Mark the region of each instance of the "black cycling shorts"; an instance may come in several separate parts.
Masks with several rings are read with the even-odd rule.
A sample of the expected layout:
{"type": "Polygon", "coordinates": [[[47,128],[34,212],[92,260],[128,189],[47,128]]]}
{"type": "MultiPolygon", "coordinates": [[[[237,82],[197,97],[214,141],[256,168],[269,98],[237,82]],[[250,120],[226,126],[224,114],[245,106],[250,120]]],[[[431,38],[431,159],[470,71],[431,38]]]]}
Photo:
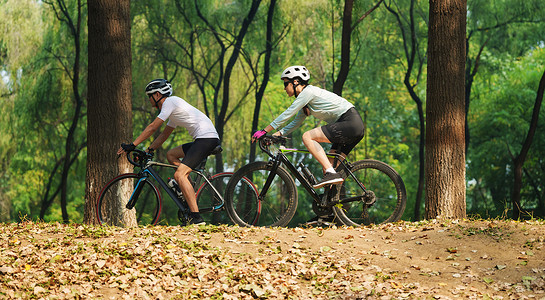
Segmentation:
{"type": "Polygon", "coordinates": [[[352,149],[360,142],[364,135],[364,124],[361,117],[354,107],[352,107],[343,114],[336,122],[325,125],[321,127],[324,134],[332,144],[331,150],[334,150],[348,155],[352,149]]]}
{"type": "Polygon", "coordinates": [[[201,138],[189,143],[183,144],[182,147],[184,154],[185,154],[181,162],[182,163],[193,169],[197,168],[202,161],[209,156],[210,153],[220,144],[220,140],[216,138],[201,138]]]}

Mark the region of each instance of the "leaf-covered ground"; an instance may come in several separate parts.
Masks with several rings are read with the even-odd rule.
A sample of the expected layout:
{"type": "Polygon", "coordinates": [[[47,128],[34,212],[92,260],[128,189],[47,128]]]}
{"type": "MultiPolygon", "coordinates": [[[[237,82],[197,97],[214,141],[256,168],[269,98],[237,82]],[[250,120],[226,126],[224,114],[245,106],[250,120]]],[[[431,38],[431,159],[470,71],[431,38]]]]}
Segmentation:
{"type": "Polygon", "coordinates": [[[228,226],[155,227],[130,229],[32,222],[0,224],[0,299],[30,298],[61,299],[67,298],[114,299],[186,299],[190,298],[235,299],[448,299],[460,298],[481,299],[545,299],[545,223],[541,221],[516,222],[512,221],[428,221],[416,223],[400,223],[362,228],[244,228],[228,226]]]}

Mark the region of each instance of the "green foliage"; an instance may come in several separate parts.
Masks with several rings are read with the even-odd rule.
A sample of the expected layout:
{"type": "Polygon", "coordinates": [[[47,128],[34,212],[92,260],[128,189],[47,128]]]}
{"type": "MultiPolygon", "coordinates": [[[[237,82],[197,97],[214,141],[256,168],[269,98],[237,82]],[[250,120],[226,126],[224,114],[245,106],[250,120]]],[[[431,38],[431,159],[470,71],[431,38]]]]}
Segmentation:
{"type": "MultiPolygon", "coordinates": [[[[12,204],[11,219],[16,220],[20,214],[35,219],[39,217],[42,204],[45,199],[52,196],[59,186],[61,169],[58,164],[65,154],[64,144],[74,112],[74,97],[72,87],[72,66],[74,59],[73,37],[65,24],[57,19],[50,5],[33,1],[9,1],[1,4],[14,13],[8,21],[13,35],[23,33],[22,39],[6,40],[9,50],[6,68],[8,74],[17,74],[7,79],[14,95],[11,99],[13,106],[10,111],[4,111],[9,114],[10,121],[6,132],[11,132],[11,143],[17,147],[10,157],[7,184],[11,188],[5,193],[12,204]],[[24,15],[17,14],[16,11],[24,11],[24,15]],[[23,5],[34,6],[31,10],[23,5]],[[25,48],[19,52],[12,52],[25,48]]],[[[73,218],[81,218],[83,214],[83,198],[85,181],[84,156],[80,156],[75,168],[70,168],[68,195],[70,202],[68,210],[73,218]]],[[[60,207],[56,206],[45,216],[45,220],[60,220],[60,207]]],[[[80,127],[76,132],[76,143],[80,145],[85,139],[85,124],[80,123],[80,127]]],[[[68,10],[73,11],[76,2],[71,2],[66,4],[68,10]]],[[[82,76],[83,83],[86,76],[82,76]]]]}
{"type": "MultiPolygon", "coordinates": [[[[234,40],[251,4],[250,0],[225,1],[155,0],[131,2],[133,79],[133,111],[134,135],[139,134],[157,115],[157,110],[151,107],[143,92],[144,85],[151,79],[164,77],[172,81],[176,94],[206,113],[216,123],[225,122],[223,144],[223,169],[231,171],[236,170],[248,162],[256,90],[263,75],[266,25],[269,1],[263,1],[242,45],[241,56],[234,68],[230,83],[230,103],[224,120],[219,119],[224,97],[221,78],[223,69],[232,53],[234,40]]],[[[8,202],[11,221],[24,215],[31,219],[38,218],[44,197],[53,195],[60,182],[60,169],[55,167],[64,155],[65,142],[74,107],[74,98],[69,71],[74,59],[74,43],[66,25],[57,19],[51,6],[47,2],[30,0],[0,0],[0,138],[0,205],[8,202]]],[[[526,135],[539,79],[543,72],[545,23],[542,16],[544,1],[472,0],[468,2],[468,55],[471,64],[483,47],[473,88],[468,118],[471,138],[467,155],[468,212],[485,216],[501,216],[509,209],[512,181],[512,157],[517,154],[526,135]]],[[[420,128],[418,113],[403,81],[407,67],[407,28],[409,2],[388,2],[402,18],[398,19],[382,5],[355,27],[352,37],[350,71],[342,95],[356,106],[366,125],[365,138],[350,156],[351,160],[370,158],[384,161],[394,167],[404,179],[409,199],[404,219],[411,219],[418,180],[420,128]]],[[[286,66],[304,63],[312,72],[311,84],[331,90],[340,64],[343,1],[319,0],[294,3],[278,1],[273,22],[274,49],[271,60],[270,75],[261,107],[258,127],[263,128],[288,107],[294,98],[288,98],[278,77],[286,66]]],[[[536,136],[524,166],[522,206],[536,216],[544,216],[544,118],[542,110],[536,136]]],[[[418,54],[416,61],[424,66],[422,73],[413,72],[409,79],[419,97],[425,99],[425,57],[428,8],[426,1],[416,1],[414,12],[418,54]]],[[[80,221],[83,217],[86,158],[84,150],[69,171],[68,208],[71,221],[80,221]]],[[[177,129],[156,156],[165,161],[166,150],[191,140],[185,129],[177,129]]],[[[304,131],[323,124],[310,117],[290,139],[291,147],[302,148],[301,135],[304,131]]],[[[301,222],[312,217],[310,201],[301,190],[298,213],[294,222],[301,222]]],[[[86,34],[82,38],[82,76],[79,83],[82,95],[86,96],[86,34]]],[[[353,22],[376,3],[364,0],[354,5],[353,22]]],[[[61,220],[61,212],[57,197],[45,216],[45,220],[61,220]]],[[[76,144],[85,142],[86,121],[83,115],[76,132],[76,144]]],[[[320,174],[320,165],[296,153],[295,160],[303,160],[315,174],[320,174]]],[[[73,15],[77,1],[65,0],[68,9],[73,15]]],[[[208,167],[216,166],[211,158],[208,167]]],[[[257,159],[267,159],[261,153],[257,159]]]]}
{"type": "MultiPolygon", "coordinates": [[[[496,216],[502,214],[506,208],[510,209],[509,200],[511,195],[513,182],[512,164],[514,156],[518,155],[528,131],[533,107],[536,97],[537,85],[543,73],[543,66],[541,62],[545,59],[545,49],[539,49],[531,52],[523,58],[512,60],[508,63],[505,61],[493,60],[499,71],[486,78],[486,81],[479,81],[475,89],[477,93],[471,108],[473,113],[470,127],[473,134],[471,147],[468,156],[468,176],[469,182],[468,197],[471,201],[468,210],[482,215],[496,216]]],[[[543,207],[543,178],[544,132],[544,126],[545,111],[541,109],[537,132],[524,167],[522,201],[524,209],[542,216],[544,212],[543,207]]]]}

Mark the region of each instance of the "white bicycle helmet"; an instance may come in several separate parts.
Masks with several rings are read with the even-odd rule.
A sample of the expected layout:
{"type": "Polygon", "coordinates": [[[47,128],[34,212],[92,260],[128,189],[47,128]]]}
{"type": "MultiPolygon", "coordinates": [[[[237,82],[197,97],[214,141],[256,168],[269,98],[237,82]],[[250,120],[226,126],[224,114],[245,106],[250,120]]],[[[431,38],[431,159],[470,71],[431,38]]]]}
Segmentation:
{"type": "Polygon", "coordinates": [[[157,92],[161,93],[163,95],[168,97],[172,95],[173,91],[172,86],[167,80],[163,79],[155,79],[148,83],[145,89],[146,94],[149,96],[154,93],[157,92]]]}
{"type": "Polygon", "coordinates": [[[307,82],[310,78],[310,73],[305,66],[290,66],[284,70],[281,76],[281,79],[288,78],[286,79],[292,80],[296,78],[300,78],[302,81],[307,82]]]}

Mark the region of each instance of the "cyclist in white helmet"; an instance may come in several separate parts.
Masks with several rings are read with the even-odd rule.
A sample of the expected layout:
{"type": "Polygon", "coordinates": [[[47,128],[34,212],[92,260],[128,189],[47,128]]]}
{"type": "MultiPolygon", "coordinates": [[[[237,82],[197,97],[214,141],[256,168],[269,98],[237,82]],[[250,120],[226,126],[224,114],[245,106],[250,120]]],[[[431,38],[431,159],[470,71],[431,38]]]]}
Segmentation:
{"type": "Polygon", "coordinates": [[[219,136],[211,120],[204,114],[181,98],[173,95],[172,85],[166,79],[157,79],[151,81],[146,87],[145,91],[149,99],[151,105],[159,109],[160,113],[154,121],[146,127],[142,133],[130,144],[122,144],[117,153],[118,155],[126,151],[130,151],[134,150],[136,146],[146,140],[161,127],[164,122],[168,119],[167,125],[160,135],[149,146],[148,151],[152,151],[160,147],[170,135],[176,127],[181,126],[188,130],[194,141],[174,148],[167,152],[167,158],[170,163],[178,166],[174,176],[189,206],[191,212],[190,221],[191,224],[205,224],[199,213],[194,190],[188,178],[189,173],[201,163],[220,143],[219,136]]]}
{"type": "Polygon", "coordinates": [[[319,188],[331,184],[341,184],[344,180],[335,170],[320,143],[332,143],[330,152],[340,154],[345,158],[364,136],[364,125],[360,115],[349,101],[329,91],[308,84],[310,73],[304,66],[291,66],[284,70],[280,78],[284,81],[284,88],[288,96],[295,96],[296,98],[287,110],[286,110],[271,123],[262,130],[255,132],[252,138],[252,142],[272,130],[279,130],[273,135],[287,135],[303,124],[307,116],[311,115],[326,122],[327,124],[305,132],[302,137],[304,145],[323,167],[324,177],[313,188],[319,188]],[[290,123],[284,126],[291,117],[295,117],[290,123]]]}

